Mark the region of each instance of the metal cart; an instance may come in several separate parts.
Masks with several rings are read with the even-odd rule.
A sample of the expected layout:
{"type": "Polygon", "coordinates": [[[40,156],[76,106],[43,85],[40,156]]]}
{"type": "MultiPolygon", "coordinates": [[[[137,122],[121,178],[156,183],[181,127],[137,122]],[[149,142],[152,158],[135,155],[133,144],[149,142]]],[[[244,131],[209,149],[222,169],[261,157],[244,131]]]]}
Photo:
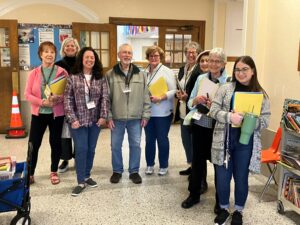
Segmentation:
{"type": "MultiPolygon", "coordinates": [[[[300,180],[300,169],[294,166],[289,165],[283,157],[288,154],[292,155],[296,158],[300,159],[300,134],[290,129],[286,126],[286,122],[284,116],[281,123],[282,131],[281,160],[278,165],[280,170],[280,180],[278,184],[278,195],[277,210],[280,214],[284,213],[286,207],[300,214],[300,208],[291,201],[291,199],[288,199],[286,195],[287,191],[286,183],[289,176],[294,179],[300,180]]],[[[285,101],[284,110],[286,110],[287,104],[291,102],[299,104],[300,102],[295,100],[287,99],[285,101]]]]}

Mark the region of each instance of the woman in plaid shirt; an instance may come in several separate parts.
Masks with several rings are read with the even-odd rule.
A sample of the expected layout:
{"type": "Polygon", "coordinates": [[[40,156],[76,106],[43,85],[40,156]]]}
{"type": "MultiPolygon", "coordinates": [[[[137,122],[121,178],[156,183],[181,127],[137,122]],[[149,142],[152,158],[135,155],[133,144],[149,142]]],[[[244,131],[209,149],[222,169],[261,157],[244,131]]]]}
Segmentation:
{"type": "Polygon", "coordinates": [[[109,99],[107,82],[103,74],[103,67],[96,52],[90,47],[84,47],[79,53],[77,57],[74,69],[68,79],[65,91],[64,102],[65,114],[71,126],[71,132],[74,142],[76,151],[75,158],[78,187],[77,185],[72,192],[72,196],[78,196],[84,189],[87,185],[91,187],[97,187],[97,183],[90,177],[92,167],[98,138],[100,131],[100,126],[105,124],[108,115],[109,99]]]}

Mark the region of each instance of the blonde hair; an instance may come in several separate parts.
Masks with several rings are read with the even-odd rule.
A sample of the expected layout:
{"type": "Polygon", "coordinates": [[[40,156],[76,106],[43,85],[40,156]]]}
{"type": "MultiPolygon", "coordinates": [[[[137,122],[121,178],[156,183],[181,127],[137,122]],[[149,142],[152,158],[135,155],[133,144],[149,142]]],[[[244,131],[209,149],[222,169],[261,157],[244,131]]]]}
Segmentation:
{"type": "Polygon", "coordinates": [[[61,45],[60,54],[62,58],[66,56],[65,51],[64,53],[64,48],[69,42],[73,41],[76,48],[77,49],[76,54],[77,56],[77,54],[80,50],[80,47],[78,42],[77,39],[76,39],[72,37],[67,37],[69,38],[64,39],[61,45]]]}
{"type": "Polygon", "coordinates": [[[146,54],[146,58],[148,61],[150,54],[151,54],[155,52],[158,52],[160,56],[161,61],[162,60],[164,56],[164,51],[158,46],[155,45],[148,47],[145,53],[146,54]]]}

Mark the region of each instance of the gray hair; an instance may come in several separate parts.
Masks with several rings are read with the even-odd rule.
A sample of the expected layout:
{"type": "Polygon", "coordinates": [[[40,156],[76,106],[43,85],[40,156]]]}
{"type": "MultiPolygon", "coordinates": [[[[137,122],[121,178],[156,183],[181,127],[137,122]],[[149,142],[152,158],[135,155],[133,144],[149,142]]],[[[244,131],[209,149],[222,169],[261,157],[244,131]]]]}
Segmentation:
{"type": "Polygon", "coordinates": [[[130,44],[126,43],[122,44],[119,46],[118,54],[120,52],[121,52],[122,49],[127,46],[131,48],[131,52],[132,50],[132,46],[130,44]]]}
{"type": "Polygon", "coordinates": [[[200,50],[201,52],[201,48],[200,45],[196,42],[192,41],[188,43],[187,43],[184,48],[185,55],[186,53],[189,48],[193,48],[196,49],[197,54],[199,54],[200,50]]]}
{"type": "Polygon", "coordinates": [[[62,58],[66,56],[65,51],[64,53],[64,49],[65,45],[66,45],[71,41],[73,41],[76,48],[77,49],[76,54],[77,56],[77,54],[80,50],[80,47],[78,42],[77,39],[76,39],[72,37],[67,37],[69,38],[64,39],[61,45],[60,54],[62,58]]]}
{"type": "Polygon", "coordinates": [[[209,57],[213,55],[214,55],[222,59],[222,60],[225,64],[227,61],[227,57],[223,49],[224,48],[220,48],[216,47],[218,48],[214,48],[210,51],[209,56],[209,57]]]}

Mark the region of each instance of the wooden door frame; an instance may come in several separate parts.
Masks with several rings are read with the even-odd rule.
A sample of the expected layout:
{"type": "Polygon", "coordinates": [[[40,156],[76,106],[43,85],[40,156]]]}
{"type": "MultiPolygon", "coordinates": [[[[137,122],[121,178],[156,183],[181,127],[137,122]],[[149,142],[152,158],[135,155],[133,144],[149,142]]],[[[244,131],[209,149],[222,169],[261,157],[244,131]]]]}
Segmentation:
{"type": "Polygon", "coordinates": [[[136,18],[114,17],[109,17],[109,22],[110,24],[121,25],[134,25],[147,26],[168,27],[179,27],[183,30],[192,29],[190,28],[195,28],[199,29],[199,34],[197,40],[198,43],[200,44],[201,48],[205,49],[205,29],[206,21],[198,20],[180,20],[160,19],[156,19],[136,18]]]}

